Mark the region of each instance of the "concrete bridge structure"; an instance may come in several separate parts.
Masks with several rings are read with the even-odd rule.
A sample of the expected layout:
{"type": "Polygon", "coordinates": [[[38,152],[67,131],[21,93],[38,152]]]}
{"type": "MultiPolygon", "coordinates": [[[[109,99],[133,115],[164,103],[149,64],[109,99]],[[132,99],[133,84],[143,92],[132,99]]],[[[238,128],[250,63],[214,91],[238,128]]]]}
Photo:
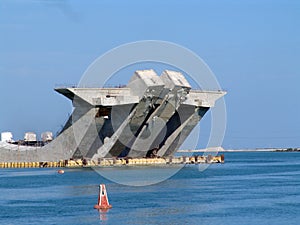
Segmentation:
{"type": "Polygon", "coordinates": [[[154,70],[141,70],[135,72],[126,87],[114,88],[56,88],[55,90],[69,99],[73,102],[74,110],[59,135],[50,143],[42,147],[20,146],[5,142],[0,142],[0,162],[6,162],[21,161],[25,162],[42,161],[56,161],[74,158],[86,158],[96,160],[100,158],[123,157],[130,157],[135,158],[160,156],[165,157],[173,155],[180,147],[184,141],[214,103],[227,93],[223,91],[209,91],[193,90],[188,82],[180,72],[165,70],[159,77],[154,70]]]}

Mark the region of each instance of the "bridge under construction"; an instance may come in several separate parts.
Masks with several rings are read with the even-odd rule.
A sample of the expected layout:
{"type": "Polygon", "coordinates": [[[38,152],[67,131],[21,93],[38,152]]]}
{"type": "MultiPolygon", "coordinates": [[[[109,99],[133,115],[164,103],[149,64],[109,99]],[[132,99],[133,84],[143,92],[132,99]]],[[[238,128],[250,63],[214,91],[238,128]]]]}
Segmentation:
{"type": "Polygon", "coordinates": [[[96,160],[104,158],[143,158],[170,157],[178,150],[184,141],[210,108],[214,106],[217,100],[227,93],[223,91],[211,91],[193,90],[187,80],[180,72],[165,70],[159,77],[154,70],[139,70],[134,73],[126,87],[106,88],[89,88],[69,87],[58,88],[54,90],[73,101],[74,110],[58,136],[44,146],[28,146],[18,145],[5,141],[0,141],[0,162],[32,162],[55,161],[73,159],[83,159],[96,160]]]}

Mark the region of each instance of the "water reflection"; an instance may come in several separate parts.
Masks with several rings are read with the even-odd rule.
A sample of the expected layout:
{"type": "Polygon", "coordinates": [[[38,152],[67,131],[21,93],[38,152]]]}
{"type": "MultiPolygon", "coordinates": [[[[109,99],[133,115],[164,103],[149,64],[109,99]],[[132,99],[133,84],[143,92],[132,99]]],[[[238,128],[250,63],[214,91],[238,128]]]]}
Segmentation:
{"type": "Polygon", "coordinates": [[[101,221],[107,221],[107,214],[109,211],[109,209],[98,209],[99,215],[100,222],[101,221]]]}

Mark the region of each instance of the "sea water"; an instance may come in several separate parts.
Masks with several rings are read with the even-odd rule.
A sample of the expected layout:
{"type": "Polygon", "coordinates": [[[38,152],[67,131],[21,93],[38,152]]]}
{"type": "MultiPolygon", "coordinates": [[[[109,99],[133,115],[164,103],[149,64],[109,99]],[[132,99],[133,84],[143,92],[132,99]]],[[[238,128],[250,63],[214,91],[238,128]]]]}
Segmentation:
{"type": "MultiPolygon", "coordinates": [[[[201,172],[196,164],[186,166],[173,176],[166,180],[157,184],[139,187],[122,185],[105,179],[92,169],[65,169],[65,174],[58,174],[56,168],[24,169],[0,169],[0,224],[154,224],[300,224],[300,153],[278,152],[257,152],[247,153],[225,153],[225,164],[214,164],[201,172]],[[98,187],[99,183],[105,183],[112,208],[105,213],[92,208],[97,203],[98,187]]],[[[114,172],[119,174],[120,170],[116,168],[114,172]]],[[[134,175],[134,169],[141,170],[135,167],[132,171],[134,175]]],[[[146,171],[151,171],[150,166],[146,171]]]]}

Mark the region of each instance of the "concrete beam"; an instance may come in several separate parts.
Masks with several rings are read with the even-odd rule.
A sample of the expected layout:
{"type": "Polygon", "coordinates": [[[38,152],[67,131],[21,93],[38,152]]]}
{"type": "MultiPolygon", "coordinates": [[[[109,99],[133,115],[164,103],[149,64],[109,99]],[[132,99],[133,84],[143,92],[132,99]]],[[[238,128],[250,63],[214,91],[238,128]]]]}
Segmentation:
{"type": "Polygon", "coordinates": [[[74,101],[84,101],[93,106],[108,106],[121,105],[138,103],[139,99],[139,97],[134,95],[132,95],[131,90],[130,88],[56,88],[55,90],[59,93],[65,96],[71,100],[74,101]]]}

